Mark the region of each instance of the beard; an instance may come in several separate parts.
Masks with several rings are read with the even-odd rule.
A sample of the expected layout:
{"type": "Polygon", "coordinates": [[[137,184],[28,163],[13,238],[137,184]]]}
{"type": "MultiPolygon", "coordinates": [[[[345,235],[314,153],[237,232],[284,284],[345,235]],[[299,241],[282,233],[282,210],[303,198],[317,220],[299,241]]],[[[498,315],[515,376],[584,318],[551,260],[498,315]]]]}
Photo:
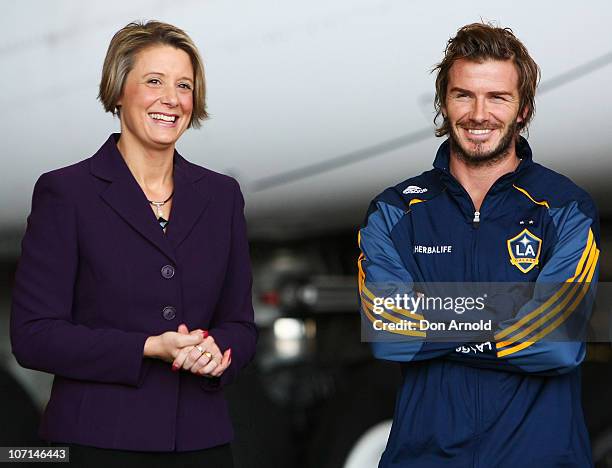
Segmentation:
{"type": "Polygon", "coordinates": [[[488,151],[483,150],[484,143],[476,143],[475,149],[471,151],[462,146],[459,136],[456,132],[454,125],[450,125],[449,137],[452,152],[461,160],[466,164],[473,167],[491,166],[503,160],[509,155],[510,145],[514,144],[517,131],[517,123],[515,120],[508,127],[506,131],[502,136],[496,147],[488,151]]]}

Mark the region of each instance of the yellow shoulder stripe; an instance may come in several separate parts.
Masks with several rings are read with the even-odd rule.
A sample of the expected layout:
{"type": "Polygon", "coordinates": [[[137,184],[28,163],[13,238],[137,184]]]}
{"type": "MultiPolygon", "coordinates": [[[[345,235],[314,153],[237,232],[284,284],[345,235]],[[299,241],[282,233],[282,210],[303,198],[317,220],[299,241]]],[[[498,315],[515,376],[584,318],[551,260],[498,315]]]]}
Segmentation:
{"type": "Polygon", "coordinates": [[[589,253],[594,242],[594,235],[591,228],[589,230],[588,237],[586,246],[577,265],[575,272],[573,277],[568,279],[567,282],[572,282],[576,278],[577,278],[582,270],[585,261],[589,253]]]}
{"type": "Polygon", "coordinates": [[[513,184],[513,187],[524,194],[525,195],[534,203],[540,205],[550,208],[550,207],[547,201],[537,201],[524,189],[517,186],[513,184]]]}

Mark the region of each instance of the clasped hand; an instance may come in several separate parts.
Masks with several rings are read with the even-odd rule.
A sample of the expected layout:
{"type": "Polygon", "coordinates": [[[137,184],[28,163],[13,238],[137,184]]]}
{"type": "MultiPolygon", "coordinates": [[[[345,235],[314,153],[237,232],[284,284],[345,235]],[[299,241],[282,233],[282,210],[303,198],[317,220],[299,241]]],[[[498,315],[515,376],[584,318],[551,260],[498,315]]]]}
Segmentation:
{"type": "Polygon", "coordinates": [[[172,371],[185,370],[194,374],[209,377],[220,377],[231,363],[231,347],[222,353],[212,337],[205,330],[197,329],[189,331],[186,325],[180,324],[177,332],[169,331],[157,336],[149,337],[146,342],[144,352],[145,356],[158,358],[172,363],[172,371]]]}

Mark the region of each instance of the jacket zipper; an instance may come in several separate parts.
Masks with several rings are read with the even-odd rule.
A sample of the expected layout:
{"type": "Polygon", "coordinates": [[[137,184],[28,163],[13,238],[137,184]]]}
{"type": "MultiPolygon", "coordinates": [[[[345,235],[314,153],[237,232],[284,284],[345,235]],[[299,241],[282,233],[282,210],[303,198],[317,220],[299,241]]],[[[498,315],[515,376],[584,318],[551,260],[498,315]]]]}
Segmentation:
{"type": "MultiPolygon", "coordinates": [[[[491,191],[500,181],[505,175],[494,182],[485,195],[481,203],[480,210],[477,210],[471,198],[465,189],[454,177],[449,171],[445,171],[447,174],[457,185],[464,193],[471,204],[474,213],[472,221],[472,226],[474,230],[472,238],[472,275],[473,281],[477,281],[478,277],[477,250],[478,227],[480,226],[480,215],[486,199],[491,191]]],[[[480,382],[477,374],[475,416],[475,434],[480,437],[481,419],[480,382]]],[[[478,451],[476,450],[474,454],[474,467],[477,468],[479,465],[478,451]]],[[[519,167],[511,174],[516,175],[519,171],[519,167]]]]}
{"type": "MultiPolygon", "coordinates": [[[[479,232],[478,228],[480,224],[480,211],[474,210],[474,216],[472,226],[473,226],[472,239],[472,281],[478,281],[478,254],[478,236],[479,232]]],[[[483,201],[484,204],[484,198],[483,201]]]]}

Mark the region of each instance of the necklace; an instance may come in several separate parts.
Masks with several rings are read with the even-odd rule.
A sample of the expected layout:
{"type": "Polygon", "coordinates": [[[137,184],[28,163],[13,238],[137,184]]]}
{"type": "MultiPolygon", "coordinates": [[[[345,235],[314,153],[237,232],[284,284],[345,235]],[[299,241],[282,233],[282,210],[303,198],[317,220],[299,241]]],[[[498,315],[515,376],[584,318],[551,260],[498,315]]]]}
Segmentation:
{"type": "Polygon", "coordinates": [[[169,222],[170,221],[163,218],[162,207],[172,198],[174,191],[175,190],[173,190],[169,197],[165,200],[161,202],[157,201],[148,200],[150,204],[156,207],[157,209],[158,221],[162,229],[165,229],[169,222]]]}

